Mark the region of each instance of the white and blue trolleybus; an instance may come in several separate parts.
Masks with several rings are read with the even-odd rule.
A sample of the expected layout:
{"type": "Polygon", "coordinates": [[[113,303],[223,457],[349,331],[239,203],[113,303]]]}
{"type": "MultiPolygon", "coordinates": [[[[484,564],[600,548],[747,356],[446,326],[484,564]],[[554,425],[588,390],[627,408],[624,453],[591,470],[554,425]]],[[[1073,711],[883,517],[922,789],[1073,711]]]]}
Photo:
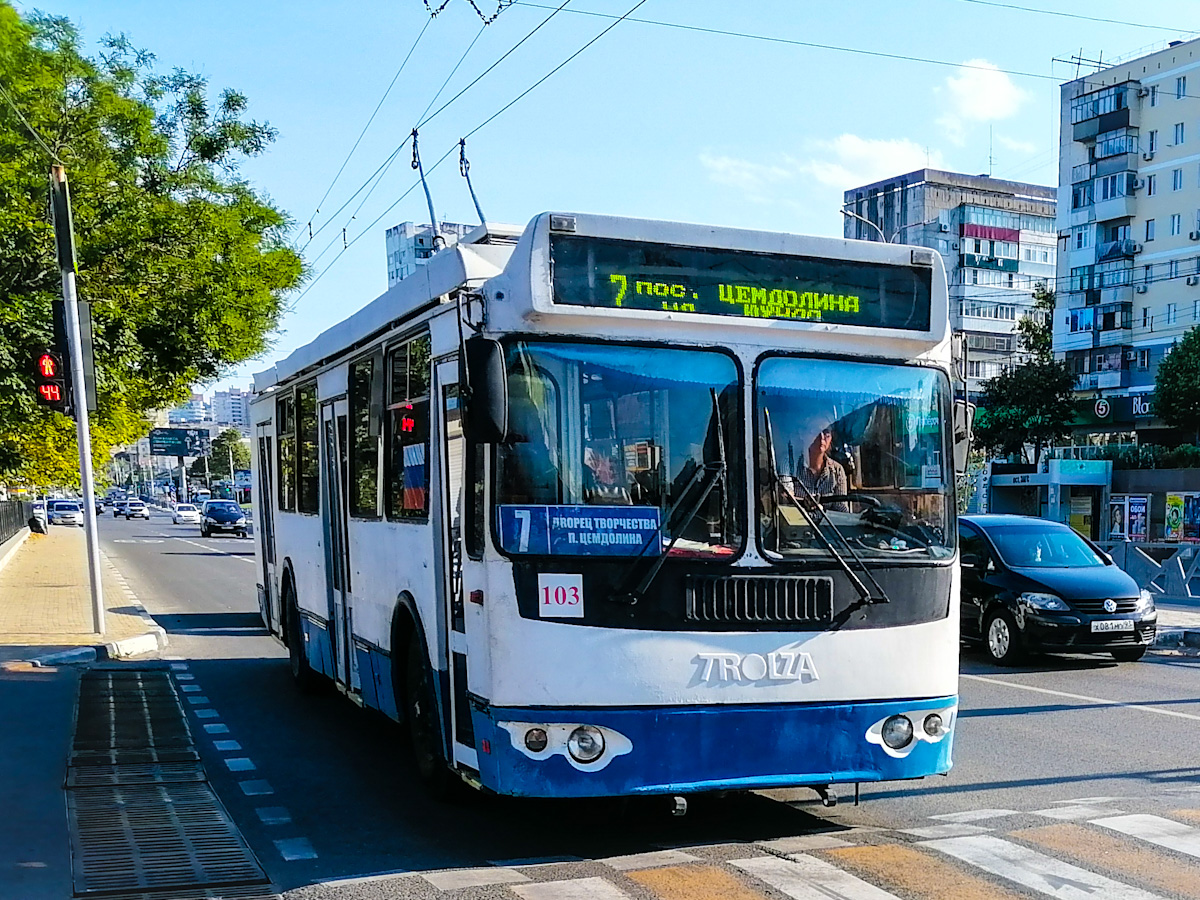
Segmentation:
{"type": "Polygon", "coordinates": [[[523,229],[488,225],[446,247],[378,298],[255,378],[255,528],[263,619],[289,650],[292,675],[303,686],[327,678],[352,699],[405,723],[421,777],[438,789],[457,779],[507,796],[578,797],[810,786],[826,797],[829,785],[917,778],[950,769],[957,707],[958,627],[954,475],[970,422],[952,395],[953,358],[945,274],[938,254],[921,248],[592,215],[542,214],[523,229]]]}

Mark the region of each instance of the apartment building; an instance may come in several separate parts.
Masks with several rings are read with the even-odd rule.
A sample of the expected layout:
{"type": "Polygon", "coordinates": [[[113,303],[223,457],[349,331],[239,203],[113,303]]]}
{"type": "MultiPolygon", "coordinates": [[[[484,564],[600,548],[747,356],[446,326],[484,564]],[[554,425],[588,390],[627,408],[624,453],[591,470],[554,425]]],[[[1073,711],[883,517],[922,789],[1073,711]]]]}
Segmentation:
{"type": "MultiPolygon", "coordinates": [[[[416,268],[436,252],[434,229],[429,225],[418,225],[410,221],[390,227],[385,232],[389,288],[414,272],[416,268]]],[[[463,237],[481,226],[447,222],[441,222],[438,227],[438,233],[448,247],[463,237]]]]}
{"type": "Polygon", "coordinates": [[[213,420],[219,425],[236,427],[240,429],[248,429],[250,424],[249,409],[250,391],[232,387],[226,391],[214,391],[211,407],[213,420]]]}
{"type": "Polygon", "coordinates": [[[964,333],[967,350],[968,396],[978,401],[985,381],[1022,359],[1017,339],[1016,323],[1032,306],[1035,287],[1054,282],[1058,254],[1055,233],[1057,192],[1053,187],[927,169],[921,170],[848,190],[844,194],[845,238],[902,242],[936,249],[943,258],[949,284],[952,327],[964,333]]]}
{"type": "Polygon", "coordinates": [[[209,406],[203,393],[193,392],[188,401],[181,406],[168,411],[168,421],[169,425],[186,424],[195,424],[205,421],[209,418],[209,406]]]}
{"type": "Polygon", "coordinates": [[[1183,333],[1200,323],[1200,40],[1173,42],[1164,49],[1079,78],[1061,85],[1058,301],[1054,321],[1054,350],[1078,376],[1078,388],[1097,410],[1087,430],[1144,433],[1162,425],[1152,416],[1152,395],[1157,366],[1183,333]]]}

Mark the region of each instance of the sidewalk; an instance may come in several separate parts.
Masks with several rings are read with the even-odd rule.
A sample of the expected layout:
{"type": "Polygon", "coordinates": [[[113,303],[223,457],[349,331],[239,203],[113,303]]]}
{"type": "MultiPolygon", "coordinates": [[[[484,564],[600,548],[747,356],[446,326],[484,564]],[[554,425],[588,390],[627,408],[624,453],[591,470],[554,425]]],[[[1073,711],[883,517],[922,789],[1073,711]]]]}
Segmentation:
{"type": "Polygon", "coordinates": [[[106,609],[106,631],[103,637],[92,632],[91,600],[87,574],[84,529],[66,526],[51,526],[46,535],[32,534],[0,573],[0,661],[45,659],[74,649],[80,662],[97,656],[120,657],[153,651],[165,645],[165,634],[136,600],[113,565],[102,556],[102,580],[106,609]]]}

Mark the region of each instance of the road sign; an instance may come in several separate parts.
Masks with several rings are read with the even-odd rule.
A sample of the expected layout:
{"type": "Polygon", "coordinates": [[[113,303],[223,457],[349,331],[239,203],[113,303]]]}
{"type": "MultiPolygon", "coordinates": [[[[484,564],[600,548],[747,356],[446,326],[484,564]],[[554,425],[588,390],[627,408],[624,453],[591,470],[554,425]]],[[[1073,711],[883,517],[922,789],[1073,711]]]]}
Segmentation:
{"type": "Polygon", "coordinates": [[[209,430],[202,428],[156,428],[149,431],[150,454],[158,456],[201,456],[206,453],[209,445],[209,430]]]}

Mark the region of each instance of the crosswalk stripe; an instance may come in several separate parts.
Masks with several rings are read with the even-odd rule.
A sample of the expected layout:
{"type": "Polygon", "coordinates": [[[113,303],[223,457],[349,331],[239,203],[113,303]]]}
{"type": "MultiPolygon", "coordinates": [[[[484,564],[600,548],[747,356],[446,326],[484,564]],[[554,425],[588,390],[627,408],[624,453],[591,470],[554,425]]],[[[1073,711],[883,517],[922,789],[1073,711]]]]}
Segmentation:
{"type": "Polygon", "coordinates": [[[980,835],[923,842],[920,846],[933,848],[972,866],[1059,900],[1096,900],[1097,896],[1110,900],[1160,900],[1155,894],[1116,881],[994,836],[980,835]]]}
{"type": "Polygon", "coordinates": [[[681,851],[670,849],[607,858],[600,861],[621,872],[636,869],[646,869],[659,866],[671,866],[698,861],[698,857],[681,851]]]}
{"type": "Polygon", "coordinates": [[[824,861],[811,856],[799,854],[787,859],[770,856],[730,861],[731,865],[764,882],[794,900],[898,900],[895,896],[824,861]]]}
{"type": "Polygon", "coordinates": [[[1069,857],[1094,870],[1137,881],[1154,889],[1195,900],[1200,900],[1200,882],[1194,864],[1184,863],[1158,851],[1122,837],[1073,824],[1056,824],[1011,832],[1010,836],[1027,843],[1031,843],[1069,857]]]}
{"type": "Polygon", "coordinates": [[[918,897],[949,898],[956,900],[1021,900],[1018,896],[1008,889],[962,871],[941,859],[907,844],[878,844],[857,846],[829,851],[824,855],[836,864],[895,889],[918,897]]]}
{"type": "Polygon", "coordinates": [[[693,865],[688,866],[664,867],[628,872],[627,876],[656,895],[661,900],[763,900],[762,894],[748,887],[726,872],[711,865],[693,865]]]}
{"type": "Polygon", "coordinates": [[[1197,828],[1158,816],[1134,814],[1117,816],[1094,820],[1091,824],[1106,828],[1194,857],[1200,857],[1200,832],[1197,828]]]}
{"type": "Polygon", "coordinates": [[[509,888],[524,900],[633,900],[630,895],[605,879],[598,877],[585,878],[517,885],[509,888]]]}
{"type": "Polygon", "coordinates": [[[528,877],[514,869],[493,867],[455,869],[421,873],[421,877],[440,890],[451,890],[468,887],[478,887],[529,881],[528,877]]]}
{"type": "Polygon", "coordinates": [[[1076,820],[1089,819],[1121,812],[1120,810],[1104,809],[1091,806],[1077,805],[1067,805],[1032,811],[1034,814],[1062,820],[1076,820]]]}
{"type": "Polygon", "coordinates": [[[942,824],[902,830],[901,833],[915,837],[925,839],[957,837],[980,834],[993,830],[986,827],[968,824],[951,822],[942,824]]]}
{"type": "Polygon", "coordinates": [[[961,823],[972,823],[989,819],[1017,815],[1017,811],[1009,809],[977,809],[929,816],[934,820],[961,823]]]}

